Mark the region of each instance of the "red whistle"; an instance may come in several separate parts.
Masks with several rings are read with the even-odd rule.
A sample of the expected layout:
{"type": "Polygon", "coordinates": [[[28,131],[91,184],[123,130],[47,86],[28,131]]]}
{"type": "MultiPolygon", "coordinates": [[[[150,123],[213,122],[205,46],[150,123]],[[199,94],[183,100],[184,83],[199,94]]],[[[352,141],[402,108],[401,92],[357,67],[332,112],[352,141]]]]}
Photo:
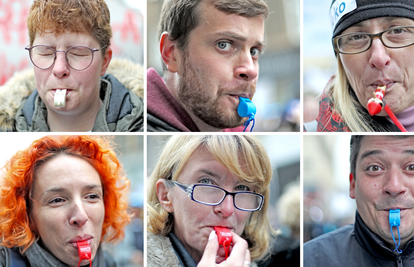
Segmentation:
{"type": "Polygon", "coordinates": [[[228,257],[229,252],[230,248],[230,244],[232,243],[232,235],[231,231],[226,228],[222,227],[215,226],[214,229],[216,232],[219,244],[220,245],[222,245],[224,249],[226,254],[225,259],[229,258],[228,257]]]}
{"type": "Polygon", "coordinates": [[[385,96],[386,85],[378,85],[378,86],[374,93],[373,94],[373,98],[369,99],[368,103],[367,104],[367,108],[370,115],[373,116],[377,114],[381,111],[384,106],[383,102],[384,94],[385,96]]]}
{"type": "Polygon", "coordinates": [[[92,265],[91,258],[91,249],[87,240],[82,241],[78,242],[77,243],[79,256],[80,260],[78,266],[79,267],[82,260],[89,260],[90,263],[90,267],[92,265]]]}

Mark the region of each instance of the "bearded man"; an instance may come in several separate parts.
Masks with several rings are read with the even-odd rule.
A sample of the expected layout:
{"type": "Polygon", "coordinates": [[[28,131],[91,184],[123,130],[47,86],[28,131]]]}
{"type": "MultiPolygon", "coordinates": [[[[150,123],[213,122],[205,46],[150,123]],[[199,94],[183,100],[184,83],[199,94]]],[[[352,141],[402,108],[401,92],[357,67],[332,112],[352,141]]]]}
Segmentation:
{"type": "Polygon", "coordinates": [[[258,57],[264,46],[264,23],[268,13],[268,5],[262,0],[164,0],[159,27],[160,52],[164,65],[164,78],[161,78],[155,70],[151,68],[147,71],[148,83],[147,89],[148,97],[147,130],[151,132],[158,131],[165,132],[232,131],[242,131],[244,122],[249,118],[239,116],[237,109],[241,97],[251,99],[253,98],[258,77],[258,57]]]}

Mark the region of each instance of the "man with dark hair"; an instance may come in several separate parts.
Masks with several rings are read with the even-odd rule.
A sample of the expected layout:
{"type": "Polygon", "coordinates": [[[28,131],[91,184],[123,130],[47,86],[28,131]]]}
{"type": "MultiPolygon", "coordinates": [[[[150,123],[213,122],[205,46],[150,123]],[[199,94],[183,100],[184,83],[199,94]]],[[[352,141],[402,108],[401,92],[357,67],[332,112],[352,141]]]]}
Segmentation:
{"type": "Polygon", "coordinates": [[[356,200],[357,208],[355,224],[346,226],[312,240],[304,244],[304,267],[315,266],[410,266],[414,265],[414,141],[413,136],[405,136],[365,135],[363,136],[352,136],[350,161],[351,165],[349,196],[356,200]]]}
{"type": "Polygon", "coordinates": [[[264,46],[264,21],[267,16],[268,8],[264,0],[170,0],[164,2],[162,10],[159,28],[160,52],[164,66],[164,79],[160,77],[156,71],[150,68],[147,73],[148,81],[148,131],[222,131],[227,128],[234,128],[242,125],[248,118],[240,117],[237,111],[240,97],[252,99],[254,95],[258,74],[258,57],[264,46]]]}

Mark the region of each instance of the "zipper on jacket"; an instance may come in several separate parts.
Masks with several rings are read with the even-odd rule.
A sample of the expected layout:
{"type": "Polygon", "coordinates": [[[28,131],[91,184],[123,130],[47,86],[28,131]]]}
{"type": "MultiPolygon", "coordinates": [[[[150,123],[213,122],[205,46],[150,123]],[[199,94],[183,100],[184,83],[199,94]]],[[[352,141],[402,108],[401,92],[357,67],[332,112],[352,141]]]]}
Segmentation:
{"type": "Polygon", "coordinates": [[[397,263],[397,267],[403,267],[402,258],[399,254],[396,258],[397,263]]]}

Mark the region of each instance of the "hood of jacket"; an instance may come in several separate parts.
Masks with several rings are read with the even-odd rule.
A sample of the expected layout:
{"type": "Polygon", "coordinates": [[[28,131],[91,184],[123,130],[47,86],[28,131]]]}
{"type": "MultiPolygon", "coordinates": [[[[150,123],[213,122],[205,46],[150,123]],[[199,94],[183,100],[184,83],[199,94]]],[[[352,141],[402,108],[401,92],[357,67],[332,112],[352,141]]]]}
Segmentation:
{"type": "MultiPolygon", "coordinates": [[[[0,86],[0,131],[14,131],[16,122],[16,115],[22,103],[36,88],[35,78],[33,68],[31,68],[15,73],[4,85],[0,86]]],[[[123,84],[128,89],[141,98],[143,98],[144,92],[144,70],[142,66],[125,59],[113,58],[110,63],[106,72],[106,74],[111,74],[117,78],[119,82],[123,84]]]]}

